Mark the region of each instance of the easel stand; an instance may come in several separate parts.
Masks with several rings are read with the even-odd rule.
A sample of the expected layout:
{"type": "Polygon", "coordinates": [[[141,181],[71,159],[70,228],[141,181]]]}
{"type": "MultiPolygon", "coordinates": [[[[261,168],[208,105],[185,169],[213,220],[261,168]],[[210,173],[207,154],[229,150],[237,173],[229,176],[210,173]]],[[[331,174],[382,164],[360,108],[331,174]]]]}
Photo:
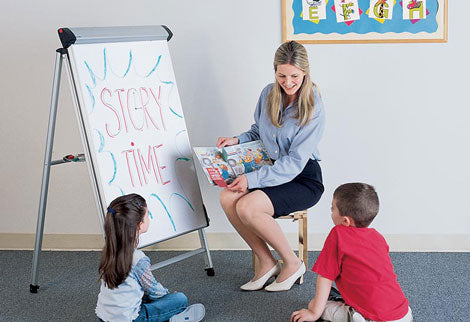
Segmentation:
{"type": "MultiPolygon", "coordinates": [[[[32,263],[32,275],[30,289],[30,293],[37,293],[39,288],[38,281],[38,273],[40,254],[41,252],[46,208],[51,166],[71,162],[82,162],[89,161],[89,147],[88,142],[83,142],[85,146],[85,154],[71,155],[65,156],[63,159],[51,161],[52,154],[58,102],[61,75],[63,62],[67,63],[68,74],[73,93],[74,101],[76,98],[76,90],[71,71],[67,48],[60,48],[56,50],[53,85],[50,107],[46,145],[44,159],[40,198],[36,231],[35,245],[32,263]]],[[[201,247],[197,249],[155,264],[150,267],[154,270],[183,260],[201,253],[205,253],[205,269],[209,277],[215,274],[204,228],[198,229],[198,231],[201,247]]],[[[95,176],[92,184],[96,199],[99,213],[102,214],[104,208],[101,204],[95,176]]],[[[101,225],[101,229],[104,237],[103,225],[101,225]]],[[[88,169],[92,169],[91,165],[89,165],[88,169]]]]}

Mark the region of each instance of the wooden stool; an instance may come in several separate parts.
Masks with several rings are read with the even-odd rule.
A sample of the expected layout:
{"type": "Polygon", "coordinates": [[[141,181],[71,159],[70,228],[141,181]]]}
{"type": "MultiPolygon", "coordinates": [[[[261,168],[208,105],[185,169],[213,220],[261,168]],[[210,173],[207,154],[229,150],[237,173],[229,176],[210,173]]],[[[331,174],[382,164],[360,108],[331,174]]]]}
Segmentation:
{"type": "MultiPolygon", "coordinates": [[[[299,259],[303,260],[307,271],[308,269],[308,258],[307,225],[307,209],[302,211],[298,211],[285,216],[279,217],[275,219],[290,219],[295,222],[297,220],[299,225],[298,232],[298,255],[299,259]]],[[[252,258],[253,270],[255,270],[257,265],[258,259],[254,252],[252,252],[252,258]]],[[[299,283],[302,284],[303,282],[303,275],[299,283]]]]}

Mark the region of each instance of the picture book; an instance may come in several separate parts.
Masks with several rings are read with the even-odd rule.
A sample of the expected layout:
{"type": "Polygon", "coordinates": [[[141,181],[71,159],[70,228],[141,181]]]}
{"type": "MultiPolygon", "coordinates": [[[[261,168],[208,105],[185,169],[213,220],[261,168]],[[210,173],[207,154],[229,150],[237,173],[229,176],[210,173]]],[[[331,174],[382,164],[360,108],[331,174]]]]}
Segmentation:
{"type": "Polygon", "coordinates": [[[225,187],[233,181],[234,179],[242,174],[254,171],[265,165],[273,165],[261,140],[230,146],[227,146],[221,149],[214,147],[194,147],[193,149],[210,183],[221,187],[225,187]]]}

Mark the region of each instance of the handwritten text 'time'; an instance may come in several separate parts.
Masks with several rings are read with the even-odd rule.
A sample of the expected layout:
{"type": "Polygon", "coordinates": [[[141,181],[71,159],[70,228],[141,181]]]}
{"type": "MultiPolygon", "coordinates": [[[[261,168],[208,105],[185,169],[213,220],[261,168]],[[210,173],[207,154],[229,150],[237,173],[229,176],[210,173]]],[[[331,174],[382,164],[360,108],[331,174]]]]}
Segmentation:
{"type": "Polygon", "coordinates": [[[161,85],[154,89],[149,87],[131,88],[127,89],[121,88],[117,89],[103,88],[100,95],[100,99],[103,105],[111,111],[113,116],[111,121],[105,124],[106,133],[112,138],[118,136],[123,129],[127,133],[132,130],[139,131],[143,131],[150,128],[166,131],[165,123],[162,112],[162,105],[160,101],[161,85]]]}
{"type": "MultiPolygon", "coordinates": [[[[162,143],[154,146],[150,145],[149,144],[146,155],[138,148],[132,148],[121,152],[125,158],[129,175],[130,181],[133,187],[137,186],[134,180],[138,180],[138,184],[141,186],[149,184],[152,181],[160,184],[165,185],[171,182],[170,180],[164,180],[162,172],[166,169],[166,166],[160,164],[157,154],[157,150],[163,147],[162,143]]],[[[134,146],[133,142],[131,145],[134,146]]]]}

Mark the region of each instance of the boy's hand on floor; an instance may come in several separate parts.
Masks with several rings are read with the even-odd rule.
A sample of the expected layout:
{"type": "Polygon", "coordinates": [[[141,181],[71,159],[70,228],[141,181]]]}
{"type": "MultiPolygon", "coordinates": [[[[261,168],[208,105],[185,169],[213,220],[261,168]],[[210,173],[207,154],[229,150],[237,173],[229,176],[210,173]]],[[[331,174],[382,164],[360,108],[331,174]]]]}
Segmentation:
{"type": "Polygon", "coordinates": [[[301,309],[301,310],[293,312],[290,319],[290,322],[298,322],[315,321],[320,317],[318,316],[317,316],[311,311],[307,309],[301,309]]]}

